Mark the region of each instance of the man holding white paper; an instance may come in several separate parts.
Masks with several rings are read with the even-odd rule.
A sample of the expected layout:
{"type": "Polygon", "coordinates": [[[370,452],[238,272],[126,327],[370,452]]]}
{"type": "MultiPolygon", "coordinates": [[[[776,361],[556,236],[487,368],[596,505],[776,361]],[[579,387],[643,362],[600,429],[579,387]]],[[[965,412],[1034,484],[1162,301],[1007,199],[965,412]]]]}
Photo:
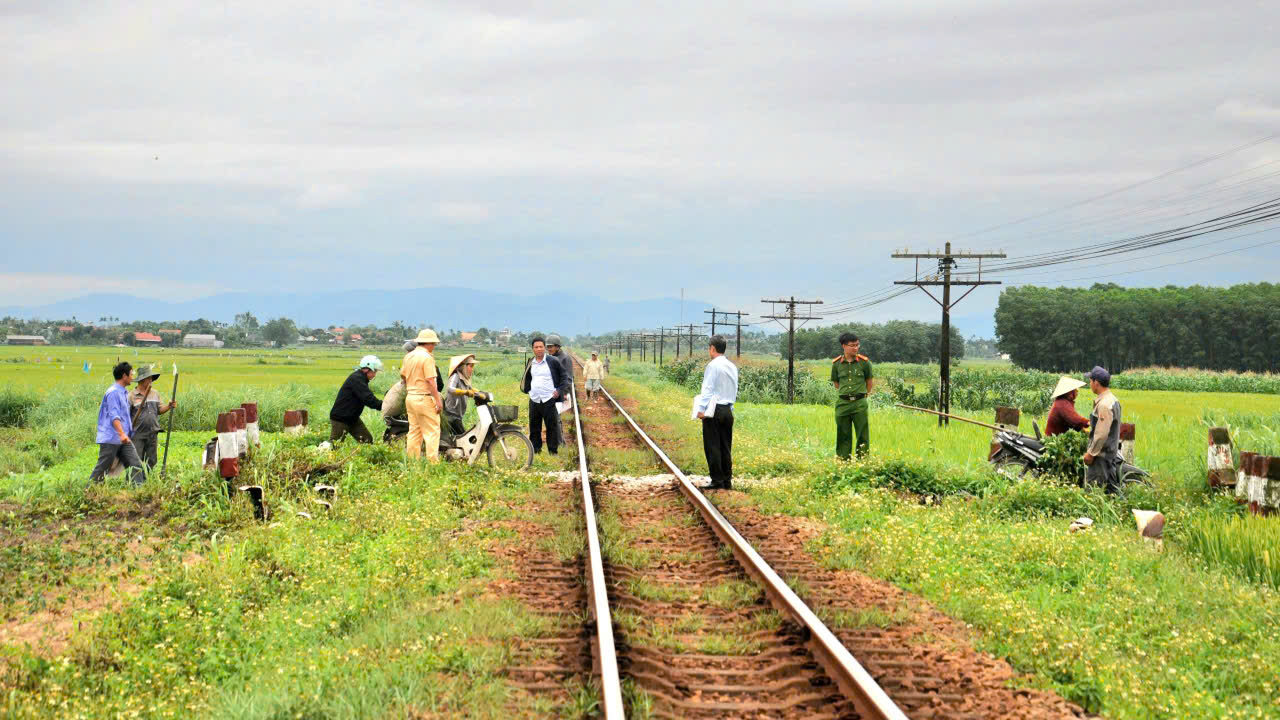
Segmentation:
{"type": "Polygon", "coordinates": [[[728,341],[722,336],[716,335],[710,338],[708,349],[711,360],[706,367],[700,394],[693,399],[693,415],[702,421],[704,449],[711,481],[710,489],[731,489],[733,410],[738,388],[738,368],[724,356],[728,341]]]}

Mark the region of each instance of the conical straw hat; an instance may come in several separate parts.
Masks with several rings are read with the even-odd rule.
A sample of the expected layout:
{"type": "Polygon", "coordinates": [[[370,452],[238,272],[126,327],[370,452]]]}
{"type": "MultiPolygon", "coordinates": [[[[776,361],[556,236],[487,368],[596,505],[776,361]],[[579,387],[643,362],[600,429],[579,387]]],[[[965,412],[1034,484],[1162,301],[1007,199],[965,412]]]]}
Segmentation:
{"type": "Polygon", "coordinates": [[[1079,380],[1064,376],[1062,376],[1055,387],[1050,398],[1056,398],[1071,391],[1084,387],[1085,383],[1079,380]]]}
{"type": "Polygon", "coordinates": [[[475,364],[475,354],[465,354],[461,355],[453,356],[450,360],[448,375],[452,375],[459,367],[465,363],[475,364]]]}

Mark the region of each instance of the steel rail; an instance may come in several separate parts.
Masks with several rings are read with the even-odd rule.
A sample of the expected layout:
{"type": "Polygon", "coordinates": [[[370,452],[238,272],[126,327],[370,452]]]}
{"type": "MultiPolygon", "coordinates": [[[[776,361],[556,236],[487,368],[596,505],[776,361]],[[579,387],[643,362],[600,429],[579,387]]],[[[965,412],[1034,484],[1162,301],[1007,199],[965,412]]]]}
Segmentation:
{"type": "Polygon", "coordinates": [[[616,399],[601,385],[600,390],[639,437],[677,479],[677,486],[716,534],[732,551],[744,569],[763,585],[772,605],[805,628],[807,646],[864,720],[909,720],[907,716],[821,620],[768,564],[761,556],[622,407],[616,399]]]}
{"type": "Polygon", "coordinates": [[[613,633],[611,613],[608,600],[594,504],[592,496],[580,415],[575,390],[571,395],[577,444],[581,493],[588,552],[588,591],[590,598],[590,608],[596,627],[598,670],[600,674],[602,707],[604,720],[625,720],[624,708],[613,633]]]}

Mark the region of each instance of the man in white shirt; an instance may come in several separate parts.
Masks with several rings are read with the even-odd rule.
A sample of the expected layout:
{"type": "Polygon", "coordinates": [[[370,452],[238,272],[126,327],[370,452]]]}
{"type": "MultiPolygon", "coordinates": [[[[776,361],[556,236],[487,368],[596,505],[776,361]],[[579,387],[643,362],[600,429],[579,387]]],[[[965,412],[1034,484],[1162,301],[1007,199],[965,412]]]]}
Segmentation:
{"type": "Polygon", "coordinates": [[[531,343],[533,356],[527,363],[521,384],[521,390],[529,395],[530,438],[534,447],[535,454],[540,452],[543,444],[542,429],[545,422],[547,428],[546,441],[550,454],[556,455],[561,441],[557,428],[560,417],[555,403],[564,395],[559,388],[565,387],[564,371],[560,362],[546,352],[546,341],[540,336],[535,336],[531,343]]]}
{"type": "Polygon", "coordinates": [[[724,356],[728,341],[722,336],[716,335],[710,339],[708,349],[711,360],[705,368],[701,392],[695,399],[694,408],[697,417],[702,421],[704,449],[711,481],[710,489],[731,489],[732,465],[732,433],[734,420],[733,409],[738,389],[738,368],[724,356]]]}

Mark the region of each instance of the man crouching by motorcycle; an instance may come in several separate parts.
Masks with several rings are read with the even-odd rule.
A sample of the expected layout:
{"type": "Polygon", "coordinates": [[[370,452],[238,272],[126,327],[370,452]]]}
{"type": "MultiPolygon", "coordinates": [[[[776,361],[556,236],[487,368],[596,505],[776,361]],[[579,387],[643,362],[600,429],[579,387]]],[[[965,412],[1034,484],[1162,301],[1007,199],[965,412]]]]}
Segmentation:
{"type": "Polygon", "coordinates": [[[330,413],[331,431],[330,442],[335,443],[350,433],[359,443],[372,443],[372,436],[359,417],[365,407],[380,410],[383,402],[378,400],[369,387],[369,383],[383,366],[380,360],[374,355],[366,355],[361,360],[355,371],[350,374],[340,388],[330,413]]]}
{"type": "Polygon", "coordinates": [[[443,402],[445,416],[451,440],[465,433],[466,429],[463,420],[467,407],[467,398],[476,394],[471,382],[476,362],[475,354],[453,356],[450,360],[448,384],[443,402]]]}

